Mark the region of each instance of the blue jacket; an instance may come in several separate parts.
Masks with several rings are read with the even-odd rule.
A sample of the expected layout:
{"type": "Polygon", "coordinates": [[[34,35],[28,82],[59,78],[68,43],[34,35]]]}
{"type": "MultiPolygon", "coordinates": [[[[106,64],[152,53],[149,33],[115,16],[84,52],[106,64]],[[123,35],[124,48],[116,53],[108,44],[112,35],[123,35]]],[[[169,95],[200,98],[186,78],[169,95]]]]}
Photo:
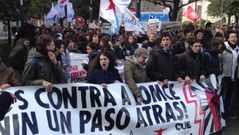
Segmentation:
{"type": "Polygon", "coordinates": [[[121,82],[122,82],[122,80],[117,69],[113,68],[115,69],[108,70],[106,71],[101,69],[95,68],[97,69],[93,69],[87,79],[88,84],[89,83],[99,84],[106,83],[106,84],[115,83],[113,82],[117,80],[121,82]]]}

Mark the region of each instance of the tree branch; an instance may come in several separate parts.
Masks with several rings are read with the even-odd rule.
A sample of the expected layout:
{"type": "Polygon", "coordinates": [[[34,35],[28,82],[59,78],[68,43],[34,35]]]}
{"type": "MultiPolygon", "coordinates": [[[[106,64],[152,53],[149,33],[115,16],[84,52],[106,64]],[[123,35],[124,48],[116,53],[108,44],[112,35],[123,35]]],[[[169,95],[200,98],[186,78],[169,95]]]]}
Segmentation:
{"type": "Polygon", "coordinates": [[[175,2],[172,0],[173,1],[169,0],[166,2],[173,3],[175,2]]]}
{"type": "MultiPolygon", "coordinates": [[[[151,0],[147,0],[147,2],[155,3],[159,5],[165,6],[170,8],[171,6],[172,5],[168,4],[164,1],[159,1],[151,0]]],[[[168,2],[172,2],[173,4],[173,1],[166,1],[168,2]]]]}
{"type": "Polygon", "coordinates": [[[200,0],[189,0],[188,2],[179,6],[179,9],[194,2],[198,1],[200,0]]]}

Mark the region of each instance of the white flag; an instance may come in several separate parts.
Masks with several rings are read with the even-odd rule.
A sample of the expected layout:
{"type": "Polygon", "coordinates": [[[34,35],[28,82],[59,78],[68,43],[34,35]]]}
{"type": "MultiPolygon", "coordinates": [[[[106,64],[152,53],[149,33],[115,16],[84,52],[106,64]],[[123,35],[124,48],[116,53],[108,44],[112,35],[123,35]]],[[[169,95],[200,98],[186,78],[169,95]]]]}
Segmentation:
{"type": "Polygon", "coordinates": [[[140,32],[144,34],[146,33],[147,27],[141,23],[135,15],[127,8],[124,13],[123,18],[124,26],[126,31],[129,31],[140,32]]]}
{"type": "Polygon", "coordinates": [[[74,13],[73,4],[69,2],[67,4],[67,22],[72,22],[74,17],[75,11],[74,13]]]}
{"type": "Polygon", "coordinates": [[[56,18],[56,17],[59,13],[57,9],[52,5],[52,7],[50,11],[47,15],[45,21],[45,25],[48,27],[52,25],[54,22],[55,24],[56,18]]]}
{"type": "Polygon", "coordinates": [[[113,0],[101,0],[100,7],[100,14],[99,12],[100,17],[101,17],[110,22],[110,23],[115,22],[116,18],[115,20],[115,9],[116,11],[115,4],[111,1],[113,0]]]}
{"type": "Polygon", "coordinates": [[[113,1],[118,8],[123,14],[125,10],[125,8],[127,8],[128,7],[131,1],[132,0],[113,0],[113,1]]]}
{"type": "Polygon", "coordinates": [[[58,0],[58,4],[65,6],[68,2],[68,0],[58,0]]]}
{"type": "Polygon", "coordinates": [[[64,18],[65,16],[65,6],[60,4],[57,4],[55,7],[58,11],[59,12],[57,16],[59,18],[64,18]]]}
{"type": "Polygon", "coordinates": [[[113,30],[112,33],[116,33],[119,29],[120,25],[122,21],[123,14],[128,5],[129,5],[130,1],[131,0],[101,0],[100,7],[100,11],[99,16],[103,18],[109,22],[111,23],[111,30],[113,30]]]}

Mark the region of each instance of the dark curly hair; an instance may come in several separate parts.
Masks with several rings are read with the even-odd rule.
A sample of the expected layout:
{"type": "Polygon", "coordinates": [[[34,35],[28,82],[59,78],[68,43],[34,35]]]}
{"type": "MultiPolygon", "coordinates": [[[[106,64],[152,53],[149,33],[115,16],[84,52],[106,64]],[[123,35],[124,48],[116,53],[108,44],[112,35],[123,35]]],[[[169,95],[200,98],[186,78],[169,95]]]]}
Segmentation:
{"type": "Polygon", "coordinates": [[[104,52],[103,52],[99,55],[97,56],[96,61],[94,68],[102,69],[101,65],[100,64],[100,56],[102,56],[102,55],[107,57],[109,60],[109,67],[108,68],[109,70],[114,69],[114,67],[116,64],[116,60],[114,56],[111,52],[106,51],[104,52]]]}

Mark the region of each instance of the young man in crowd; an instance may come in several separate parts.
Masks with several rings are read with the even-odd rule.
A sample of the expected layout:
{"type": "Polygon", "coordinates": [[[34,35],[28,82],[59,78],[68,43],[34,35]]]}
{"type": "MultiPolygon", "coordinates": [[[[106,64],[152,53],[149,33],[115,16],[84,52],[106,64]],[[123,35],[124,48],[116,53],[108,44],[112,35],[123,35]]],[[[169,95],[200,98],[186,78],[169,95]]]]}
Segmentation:
{"type": "Polygon", "coordinates": [[[238,80],[239,76],[238,69],[238,58],[239,52],[238,35],[236,31],[229,31],[227,34],[227,42],[225,42],[226,49],[222,54],[221,58],[222,62],[222,77],[223,75],[222,82],[222,88],[224,95],[223,95],[225,111],[225,117],[228,118],[235,118],[237,117],[233,114],[232,113],[230,109],[231,101],[233,93],[237,91],[239,87],[238,86],[238,80]]]}
{"type": "Polygon", "coordinates": [[[176,80],[175,78],[174,55],[173,50],[171,44],[171,39],[169,34],[165,33],[163,33],[159,41],[159,45],[158,43],[153,49],[147,62],[147,74],[151,80],[155,81],[159,81],[163,82],[163,84],[167,85],[169,80],[176,80]]]}
{"type": "Polygon", "coordinates": [[[13,48],[9,56],[9,65],[15,70],[17,79],[21,80],[21,76],[24,69],[25,62],[27,61],[28,49],[30,43],[30,39],[28,37],[24,37],[21,44],[19,44],[13,48]]]}

